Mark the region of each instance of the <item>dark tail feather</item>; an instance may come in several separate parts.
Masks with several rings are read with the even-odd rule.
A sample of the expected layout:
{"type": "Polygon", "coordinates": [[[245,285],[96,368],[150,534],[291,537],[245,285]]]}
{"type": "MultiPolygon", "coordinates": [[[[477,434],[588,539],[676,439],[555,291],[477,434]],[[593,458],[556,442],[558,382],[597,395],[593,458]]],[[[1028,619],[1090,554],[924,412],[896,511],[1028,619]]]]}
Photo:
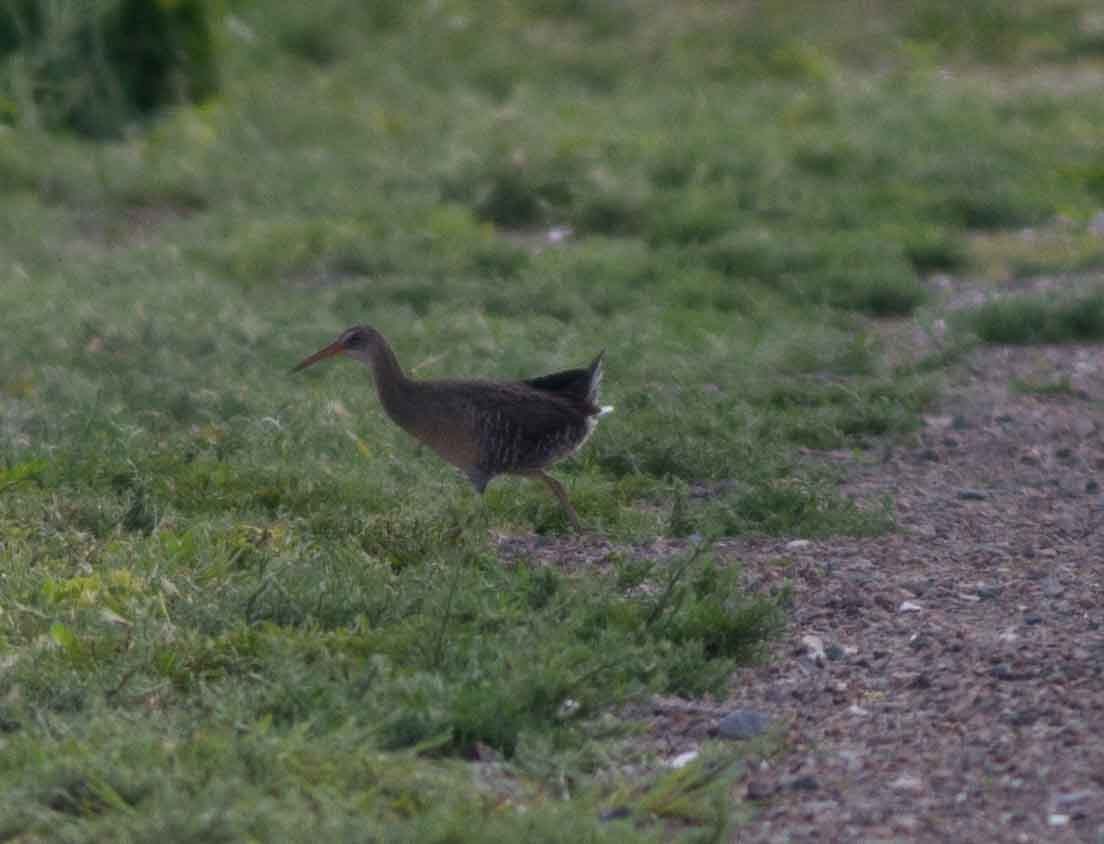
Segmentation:
{"type": "Polygon", "coordinates": [[[523,382],[536,389],[572,397],[576,400],[596,406],[599,388],[603,375],[605,351],[603,350],[586,369],[574,369],[528,379],[523,382]]]}

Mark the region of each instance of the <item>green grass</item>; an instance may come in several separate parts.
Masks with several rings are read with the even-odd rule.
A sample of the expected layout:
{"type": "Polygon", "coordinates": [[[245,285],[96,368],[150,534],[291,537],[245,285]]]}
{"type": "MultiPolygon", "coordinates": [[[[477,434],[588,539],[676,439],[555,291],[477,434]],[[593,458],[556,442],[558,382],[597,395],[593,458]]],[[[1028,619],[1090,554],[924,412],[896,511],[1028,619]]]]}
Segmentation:
{"type": "Polygon", "coordinates": [[[968,263],[987,278],[1001,281],[1053,274],[1090,273],[1104,267],[1104,239],[1090,232],[1079,232],[1067,222],[1065,226],[1057,226],[1038,231],[991,233],[974,237],[968,249],[969,256],[968,263]]]}
{"type": "Polygon", "coordinates": [[[1104,341],[1104,293],[1093,292],[1071,297],[1039,296],[1015,296],[994,300],[963,314],[960,321],[984,342],[1005,344],[1082,343],[1104,341]]]}
{"type": "MultiPolygon", "coordinates": [[[[778,745],[709,746],[689,768],[671,772],[627,706],[652,694],[721,695],[734,668],[761,656],[783,622],[788,594],[746,594],[737,569],[705,551],[715,535],[862,536],[893,529],[893,501],[851,502],[802,450],[864,447],[915,428],[952,354],[893,370],[869,320],[908,317],[931,303],[929,275],[983,270],[997,250],[1012,274],[1096,266],[1096,245],[1078,235],[1046,255],[996,249],[1060,217],[1079,232],[1102,204],[1104,106],[1094,90],[1051,89],[1039,79],[1099,60],[1086,3],[837,4],[830,22],[812,3],[581,3],[570,0],[424,4],[234,0],[218,36],[225,47],[222,95],[204,106],[178,106],[101,145],[40,131],[41,121],[0,99],[0,315],[0,839],[553,841],[726,840],[745,813],[729,796],[747,760],[778,745]],[[289,377],[289,366],[356,322],[375,324],[418,376],[525,376],[581,364],[608,349],[603,401],[617,406],[579,456],[557,468],[587,529],[614,544],[613,556],[588,566],[500,560],[492,536],[562,536],[566,519],[544,487],[526,480],[496,479],[480,502],[460,477],[384,419],[364,368],[342,361],[289,377]],[[657,561],[638,549],[663,536],[704,550],[657,561]]],[[[971,324],[1011,324],[1004,337],[1099,339],[1097,298],[1072,306],[1027,303],[971,324]]],[[[18,75],[4,66],[0,98],[18,75]]]]}
{"type": "Polygon", "coordinates": [[[1039,378],[1023,379],[1017,378],[1012,380],[1010,384],[1011,389],[1019,393],[1044,397],[1076,397],[1080,395],[1079,391],[1074,387],[1068,375],[1051,379],[1039,378]]]}

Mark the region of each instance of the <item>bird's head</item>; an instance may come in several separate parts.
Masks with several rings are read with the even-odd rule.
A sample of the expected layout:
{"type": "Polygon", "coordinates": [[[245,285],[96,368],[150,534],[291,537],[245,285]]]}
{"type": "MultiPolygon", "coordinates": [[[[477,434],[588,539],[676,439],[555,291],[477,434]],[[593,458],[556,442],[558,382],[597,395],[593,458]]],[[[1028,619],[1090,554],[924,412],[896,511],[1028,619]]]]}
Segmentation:
{"type": "Polygon", "coordinates": [[[352,356],[370,365],[384,340],[377,330],[367,325],[358,325],[345,330],[336,340],[302,361],[293,368],[291,372],[298,372],[324,359],[341,354],[352,356]]]}

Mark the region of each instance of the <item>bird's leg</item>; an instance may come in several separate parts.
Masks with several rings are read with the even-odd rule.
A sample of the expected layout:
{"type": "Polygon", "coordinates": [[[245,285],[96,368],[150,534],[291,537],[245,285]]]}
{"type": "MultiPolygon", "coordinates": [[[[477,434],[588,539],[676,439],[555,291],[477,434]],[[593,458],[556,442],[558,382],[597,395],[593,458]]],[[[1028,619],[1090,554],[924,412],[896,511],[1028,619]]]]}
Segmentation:
{"type": "Polygon", "coordinates": [[[489,476],[476,467],[467,471],[466,473],[477,495],[477,500],[476,504],[478,512],[477,520],[481,522],[484,534],[489,532],[491,523],[490,514],[485,495],[486,488],[493,476],[489,476]]]}
{"type": "Polygon", "coordinates": [[[568,498],[566,490],[560,482],[545,472],[540,470],[530,473],[530,477],[538,477],[546,483],[563,507],[576,533],[581,533],[582,529],[576,513],[568,498]]]}
{"type": "Polygon", "coordinates": [[[490,535],[491,529],[491,514],[484,492],[478,493],[477,508],[477,515],[476,520],[479,524],[483,537],[490,535]]]}
{"type": "Polygon", "coordinates": [[[490,529],[490,511],[481,488],[475,486],[475,494],[473,498],[467,494],[457,497],[452,497],[446,500],[446,506],[451,526],[444,536],[448,545],[458,547],[473,541],[478,544],[490,529]]]}

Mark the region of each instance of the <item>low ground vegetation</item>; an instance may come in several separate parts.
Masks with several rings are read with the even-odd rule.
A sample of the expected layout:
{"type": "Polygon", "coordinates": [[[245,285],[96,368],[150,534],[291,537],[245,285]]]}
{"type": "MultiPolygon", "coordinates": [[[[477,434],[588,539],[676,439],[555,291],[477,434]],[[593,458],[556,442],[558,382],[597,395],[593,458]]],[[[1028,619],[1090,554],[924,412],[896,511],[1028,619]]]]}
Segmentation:
{"type": "MultiPolygon", "coordinates": [[[[676,771],[621,713],[644,694],[721,695],[732,667],[761,655],[784,621],[788,590],[745,593],[737,566],[720,565],[708,548],[716,535],[865,536],[893,529],[893,500],[855,502],[839,493],[834,472],[800,456],[810,449],[862,449],[915,430],[955,345],[891,366],[872,318],[935,320],[932,277],[991,273],[994,280],[1098,265],[1087,224],[1104,203],[1103,107],[1096,88],[1048,84],[1098,67],[1104,39],[1090,3],[924,3],[922,12],[845,2],[830,22],[797,1],[758,13],[728,4],[441,3],[229,2],[218,26],[223,86],[218,97],[141,119],[111,141],[92,143],[11,111],[0,133],[0,304],[5,340],[0,355],[0,838],[242,839],[565,840],[720,839],[740,818],[724,795],[749,758],[772,747],[719,744],[676,771]],[[563,534],[563,514],[537,485],[496,480],[483,500],[382,418],[365,370],[345,363],[290,378],[288,366],[355,321],[378,326],[415,374],[525,376],[583,363],[608,348],[605,398],[617,407],[579,457],[558,469],[586,526],[624,549],[599,567],[566,569],[498,558],[496,537],[563,534]],[[1029,260],[1014,232],[1052,230],[1058,223],[1078,233],[1029,260]],[[687,552],[659,560],[637,550],[663,537],[688,541],[687,552]]],[[[1100,338],[1099,294],[1083,300],[992,305],[951,326],[955,337],[1014,343],[1100,338]]]]}

